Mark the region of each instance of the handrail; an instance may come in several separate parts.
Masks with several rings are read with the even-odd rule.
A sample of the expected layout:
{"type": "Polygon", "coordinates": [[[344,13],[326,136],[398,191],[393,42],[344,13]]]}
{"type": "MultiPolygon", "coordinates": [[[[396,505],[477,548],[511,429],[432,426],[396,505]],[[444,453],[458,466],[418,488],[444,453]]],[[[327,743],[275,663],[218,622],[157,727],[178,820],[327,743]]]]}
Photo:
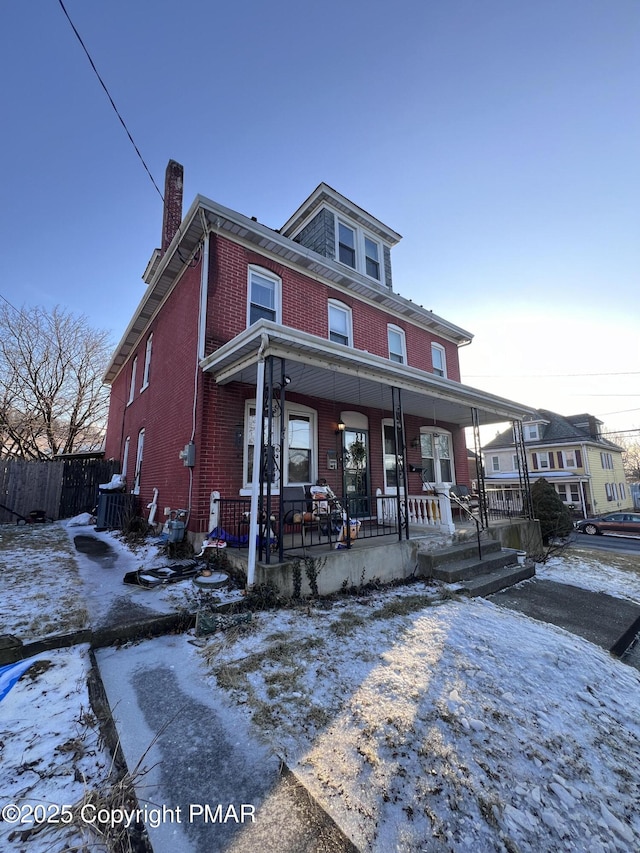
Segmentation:
{"type": "MultiPolygon", "coordinates": [[[[476,517],[468,506],[453,492],[449,491],[448,494],[449,499],[465,512],[470,519],[476,524],[476,530],[478,549],[478,558],[482,560],[481,534],[481,530],[485,529],[480,518],[476,517]]],[[[445,492],[439,492],[434,488],[437,494],[441,496],[445,496],[445,492]]]]}

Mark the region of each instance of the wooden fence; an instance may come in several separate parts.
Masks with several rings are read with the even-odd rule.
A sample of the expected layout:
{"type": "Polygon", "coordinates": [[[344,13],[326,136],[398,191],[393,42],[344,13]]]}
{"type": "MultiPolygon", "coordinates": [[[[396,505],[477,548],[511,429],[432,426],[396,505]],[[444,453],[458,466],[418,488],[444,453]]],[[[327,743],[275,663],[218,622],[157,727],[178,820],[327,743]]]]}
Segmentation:
{"type": "Polygon", "coordinates": [[[113,474],[119,472],[119,463],[94,457],[70,457],[53,460],[35,461],[0,459],[0,523],[18,522],[20,516],[28,518],[31,511],[43,511],[46,517],[54,520],[71,517],[85,511],[90,511],[96,506],[100,484],[109,482],[113,474]]]}

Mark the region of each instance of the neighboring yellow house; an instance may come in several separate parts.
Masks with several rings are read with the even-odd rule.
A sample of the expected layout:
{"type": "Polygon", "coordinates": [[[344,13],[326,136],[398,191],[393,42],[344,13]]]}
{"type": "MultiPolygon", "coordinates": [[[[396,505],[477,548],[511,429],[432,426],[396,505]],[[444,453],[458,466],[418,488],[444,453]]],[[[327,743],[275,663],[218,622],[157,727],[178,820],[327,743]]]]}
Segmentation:
{"type": "MultiPolygon", "coordinates": [[[[633,508],[633,500],[625,479],[622,461],[622,449],[601,435],[602,422],[588,414],[563,416],[547,410],[538,410],[537,415],[523,421],[523,434],[527,466],[531,483],[543,477],[553,484],[561,499],[582,517],[601,514],[613,510],[633,508]]],[[[489,506],[499,510],[516,509],[521,502],[520,473],[513,432],[510,428],[483,447],[485,480],[489,506]]]]}

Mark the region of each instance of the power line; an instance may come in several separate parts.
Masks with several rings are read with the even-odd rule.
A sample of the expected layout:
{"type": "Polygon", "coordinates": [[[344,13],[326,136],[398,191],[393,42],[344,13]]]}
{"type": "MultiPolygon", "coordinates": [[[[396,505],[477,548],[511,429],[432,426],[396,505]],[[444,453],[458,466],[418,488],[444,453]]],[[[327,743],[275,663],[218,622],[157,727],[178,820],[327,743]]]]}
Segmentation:
{"type": "Polygon", "coordinates": [[[94,62],[78,31],[72,21],[66,9],[62,0],[58,0],[59,4],[67,19],[76,37],[83,49],[92,67],[116,114],[137,154],[153,185],[164,204],[164,198],[153,177],[132,136],[125,122],[117,108],[113,99],[107,87],[98,71],[94,62]]]}

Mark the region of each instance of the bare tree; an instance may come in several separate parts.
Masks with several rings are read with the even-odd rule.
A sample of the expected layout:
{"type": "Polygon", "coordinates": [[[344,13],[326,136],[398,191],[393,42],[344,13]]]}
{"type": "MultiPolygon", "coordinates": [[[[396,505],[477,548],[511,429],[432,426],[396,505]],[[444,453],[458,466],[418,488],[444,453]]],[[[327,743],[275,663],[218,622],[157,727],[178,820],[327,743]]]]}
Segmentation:
{"type": "Polygon", "coordinates": [[[17,311],[7,304],[1,304],[0,310],[0,456],[29,459],[46,459],[61,453],[96,450],[102,445],[108,402],[108,390],[101,382],[111,349],[108,333],[90,327],[85,317],[74,315],[57,306],[50,313],[41,307],[27,308],[17,311]]]}
{"type": "MultiPolygon", "coordinates": [[[[623,451],[622,460],[626,478],[628,482],[640,482],[640,438],[636,435],[632,436],[628,434],[616,433],[607,434],[608,439],[620,447],[623,451]]],[[[640,433],[640,428],[637,432],[640,433]]]]}

